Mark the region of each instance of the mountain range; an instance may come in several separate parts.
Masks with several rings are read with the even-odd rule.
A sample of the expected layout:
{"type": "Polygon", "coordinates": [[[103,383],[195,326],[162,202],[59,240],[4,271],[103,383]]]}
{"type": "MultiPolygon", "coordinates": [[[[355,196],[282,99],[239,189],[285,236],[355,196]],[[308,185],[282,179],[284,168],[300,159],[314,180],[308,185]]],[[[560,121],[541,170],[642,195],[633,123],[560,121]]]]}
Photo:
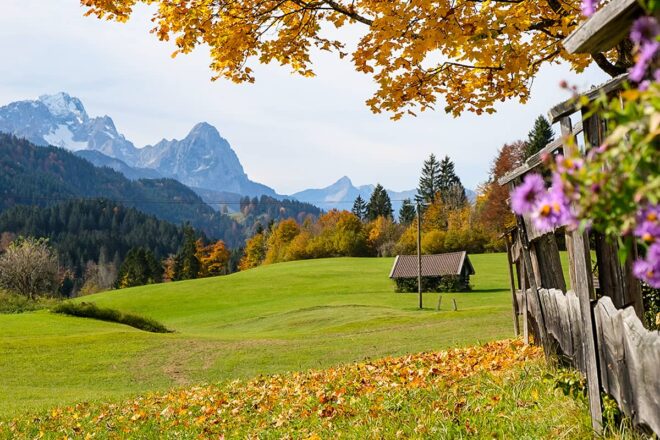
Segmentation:
{"type": "MultiPolygon", "coordinates": [[[[276,193],[274,189],[249,179],[238,157],[227,140],[222,137],[216,128],[205,122],[197,123],[184,139],[164,140],[139,148],[118,131],[110,116],[89,117],[81,100],[62,92],[53,95],[42,95],[38,99],[13,102],[0,108],[0,131],[25,139],[38,146],[50,145],[67,149],[98,167],[108,167],[122,174],[130,180],[172,178],[192,189],[205,201],[216,209],[222,208],[218,201],[231,202],[225,205],[232,211],[242,196],[258,197],[264,195],[279,199],[286,197],[276,193]]],[[[313,204],[325,210],[334,209],[351,209],[353,202],[358,195],[368,201],[375,185],[355,186],[346,175],[327,187],[300,191],[288,197],[304,202],[313,204]]],[[[388,190],[396,213],[404,198],[414,199],[415,190],[399,191],[388,190]]],[[[475,193],[467,189],[468,198],[473,199],[475,193]]]]}
{"type": "Polygon", "coordinates": [[[54,95],[42,95],[36,100],[14,102],[0,108],[0,132],[10,133],[41,146],[53,145],[77,152],[83,157],[98,166],[108,166],[128,176],[140,178],[166,177],[175,179],[187,186],[254,196],[262,195],[277,196],[273,189],[250,180],[244,170],[238,158],[226,139],[222,138],[215,127],[203,122],[195,125],[183,140],[162,140],[156,144],[138,148],[118,132],[112,119],[108,116],[90,118],[79,99],[62,92],[54,95]]]}

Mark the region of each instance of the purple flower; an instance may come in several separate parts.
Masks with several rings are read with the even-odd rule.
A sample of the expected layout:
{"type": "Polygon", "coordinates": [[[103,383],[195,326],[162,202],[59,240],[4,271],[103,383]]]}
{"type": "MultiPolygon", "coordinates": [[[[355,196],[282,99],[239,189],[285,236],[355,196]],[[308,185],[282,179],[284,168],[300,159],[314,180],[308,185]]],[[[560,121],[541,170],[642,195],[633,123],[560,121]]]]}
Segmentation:
{"type": "MultiPolygon", "coordinates": [[[[584,163],[582,159],[575,159],[567,158],[562,155],[558,155],[555,161],[557,166],[557,171],[562,174],[567,174],[572,175],[576,171],[582,168],[584,163]]],[[[553,183],[553,185],[557,183],[553,183]]]]}
{"type": "Polygon", "coordinates": [[[511,206],[514,212],[520,215],[531,212],[541,197],[546,191],[544,182],[542,178],[539,174],[528,174],[521,185],[513,190],[511,197],[511,206]]]}
{"type": "Polygon", "coordinates": [[[660,32],[660,25],[654,17],[648,16],[644,16],[637,19],[634,23],[631,29],[630,38],[638,47],[636,62],[630,72],[629,78],[635,82],[641,82],[644,78],[647,69],[660,48],[660,42],[657,41],[657,37],[660,32]]]}
{"type": "Polygon", "coordinates": [[[599,2],[599,0],[582,0],[581,8],[582,12],[586,17],[590,17],[591,16],[595,13],[596,7],[599,2]]]}
{"type": "Polygon", "coordinates": [[[655,288],[660,288],[660,244],[654,244],[648,248],[646,259],[640,259],[636,261],[633,266],[633,272],[636,277],[644,281],[652,287],[655,288]]]}
{"type": "Polygon", "coordinates": [[[548,192],[539,202],[536,206],[532,214],[532,218],[536,227],[542,231],[549,231],[562,225],[565,214],[568,207],[564,202],[563,197],[559,197],[555,192],[548,192]]]}
{"type": "Polygon", "coordinates": [[[648,244],[660,242],[660,207],[657,205],[652,205],[638,212],[637,219],[637,226],[634,232],[635,236],[641,238],[644,242],[648,244]]]}
{"type": "Polygon", "coordinates": [[[651,16],[642,16],[635,21],[631,29],[630,37],[633,42],[639,45],[642,45],[650,43],[657,43],[655,40],[660,31],[660,26],[655,18],[651,16]]]}

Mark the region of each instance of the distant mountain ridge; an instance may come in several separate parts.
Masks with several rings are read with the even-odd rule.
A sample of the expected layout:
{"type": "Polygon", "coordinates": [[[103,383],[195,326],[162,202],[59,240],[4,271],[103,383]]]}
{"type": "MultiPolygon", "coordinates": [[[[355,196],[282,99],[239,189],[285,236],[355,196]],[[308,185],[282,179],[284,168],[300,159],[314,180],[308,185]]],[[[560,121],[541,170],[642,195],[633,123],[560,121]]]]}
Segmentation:
{"type": "Polygon", "coordinates": [[[203,122],[196,125],[183,140],[162,140],[154,145],[138,148],[118,132],[112,119],[108,116],[90,118],[80,100],[62,92],[54,95],[42,95],[36,100],[14,102],[0,108],[0,131],[24,138],[39,146],[55,146],[76,152],[91,150],[124,163],[126,166],[90,153],[82,153],[83,157],[99,165],[109,166],[133,178],[142,175],[152,178],[144,169],[151,169],[161,177],[174,178],[187,186],[251,196],[266,195],[276,197],[275,191],[270,187],[254,182],[249,179],[235,153],[226,139],[222,138],[215,127],[203,122]]]}
{"type": "MultiPolygon", "coordinates": [[[[355,186],[349,177],[343,176],[334,183],[324,188],[304,190],[293,194],[290,196],[300,201],[315,204],[324,210],[337,209],[351,210],[354,202],[358,195],[368,202],[376,185],[369,185],[355,186]]],[[[395,216],[397,215],[404,199],[409,199],[414,202],[415,196],[418,193],[416,189],[397,191],[386,189],[391,200],[395,216]]],[[[474,202],[477,194],[473,191],[466,188],[466,194],[470,202],[474,202]]]]}
{"type": "MultiPolygon", "coordinates": [[[[336,182],[324,188],[314,189],[308,189],[293,194],[290,196],[300,201],[314,204],[325,210],[336,209],[343,210],[351,210],[354,202],[358,195],[368,202],[376,185],[370,185],[354,186],[350,178],[344,175],[336,182]]],[[[393,208],[396,216],[404,199],[409,198],[413,200],[417,190],[413,190],[403,191],[386,190],[392,201],[393,208]]]]}

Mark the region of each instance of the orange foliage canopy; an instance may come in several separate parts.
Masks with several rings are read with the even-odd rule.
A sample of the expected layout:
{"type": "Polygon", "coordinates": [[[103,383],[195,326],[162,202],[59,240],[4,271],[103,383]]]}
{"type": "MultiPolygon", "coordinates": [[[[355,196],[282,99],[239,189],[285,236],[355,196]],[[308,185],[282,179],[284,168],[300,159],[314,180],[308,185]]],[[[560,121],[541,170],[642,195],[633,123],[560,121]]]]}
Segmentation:
{"type": "Polygon", "coordinates": [[[155,5],[153,33],[161,40],[174,40],[176,50],[173,55],[190,52],[200,45],[209,46],[214,79],[222,77],[238,82],[254,82],[253,62],[276,62],[303,76],[314,76],[310,55],[314,49],[335,52],[343,59],[350,51],[355,70],[372,76],[378,87],[367,103],[374,112],[390,111],[395,119],[408,112],[435,108],[441,95],[444,99],[445,111],[457,115],[464,111],[493,112],[496,101],[517,98],[523,103],[528,99],[532,80],[542,64],[566,60],[577,72],[583,69],[593,60],[610,75],[621,73],[630,65],[629,48],[621,47],[608,55],[570,56],[559,43],[580,21],[578,0],[423,0],[401,1],[366,0],[80,0],[87,9],[86,14],[117,21],[127,21],[137,3],[155,5]],[[349,48],[342,32],[331,32],[339,38],[329,37],[328,27],[342,28],[348,24],[363,26],[357,46],[349,48]]]}

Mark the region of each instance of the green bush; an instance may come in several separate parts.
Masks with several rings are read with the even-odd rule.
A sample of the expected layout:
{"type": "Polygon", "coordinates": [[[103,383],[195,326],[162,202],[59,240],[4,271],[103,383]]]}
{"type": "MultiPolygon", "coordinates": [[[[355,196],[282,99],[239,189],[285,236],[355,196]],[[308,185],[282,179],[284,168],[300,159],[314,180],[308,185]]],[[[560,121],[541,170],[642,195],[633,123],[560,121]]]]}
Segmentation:
{"type": "Polygon", "coordinates": [[[172,331],[167,328],[162,324],[152,319],[132,314],[124,313],[117,310],[106,308],[99,308],[93,303],[80,302],[80,303],[64,302],[52,309],[53,312],[63,314],[80,317],[84,317],[123,324],[145,331],[157,333],[171,333],[172,331]]]}
{"type": "MultiPolygon", "coordinates": [[[[461,282],[459,276],[445,276],[441,277],[422,277],[422,292],[457,292],[470,290],[469,286],[464,286],[461,282]]],[[[394,291],[403,293],[410,292],[418,292],[417,278],[400,278],[395,280],[396,287],[394,291]]]]}
{"type": "Polygon", "coordinates": [[[54,298],[39,298],[32,300],[25,296],[10,293],[2,291],[0,291],[0,314],[10,314],[28,312],[50,307],[60,302],[54,298]]]}

